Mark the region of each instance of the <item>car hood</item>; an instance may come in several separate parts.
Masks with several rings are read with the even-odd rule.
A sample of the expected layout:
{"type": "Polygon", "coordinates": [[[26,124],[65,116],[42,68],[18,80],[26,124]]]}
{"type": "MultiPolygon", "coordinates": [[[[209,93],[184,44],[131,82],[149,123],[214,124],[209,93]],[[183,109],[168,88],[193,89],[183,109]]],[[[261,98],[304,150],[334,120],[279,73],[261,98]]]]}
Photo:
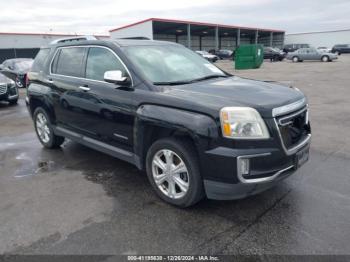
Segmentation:
{"type": "Polygon", "coordinates": [[[263,117],[267,118],[272,117],[272,109],[278,107],[292,103],[302,99],[305,97],[298,89],[289,87],[276,83],[259,81],[241,78],[234,76],[233,77],[223,78],[219,78],[185,85],[171,86],[163,89],[163,95],[183,100],[194,106],[192,108],[193,110],[196,106],[213,110],[217,112],[224,107],[234,106],[251,107],[256,109],[263,117]]]}
{"type": "Polygon", "coordinates": [[[23,77],[26,73],[21,71],[17,71],[6,69],[2,69],[4,70],[0,70],[1,73],[12,80],[15,81],[17,77],[23,77]]]}

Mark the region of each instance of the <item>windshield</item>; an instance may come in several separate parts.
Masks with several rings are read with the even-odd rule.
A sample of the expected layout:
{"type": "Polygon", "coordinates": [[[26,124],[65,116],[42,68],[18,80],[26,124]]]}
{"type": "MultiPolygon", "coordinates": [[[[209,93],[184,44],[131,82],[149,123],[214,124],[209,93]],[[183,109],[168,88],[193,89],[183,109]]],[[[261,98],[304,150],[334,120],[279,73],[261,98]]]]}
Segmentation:
{"type": "Polygon", "coordinates": [[[14,69],[20,71],[25,71],[23,72],[29,71],[33,63],[33,60],[25,60],[21,61],[17,61],[14,65],[14,69]]]}
{"type": "Polygon", "coordinates": [[[128,56],[128,57],[133,63],[144,75],[148,79],[155,84],[159,84],[187,82],[213,77],[224,77],[226,74],[208,61],[187,48],[177,45],[156,45],[152,46],[133,46],[125,47],[124,49],[128,56]]]}

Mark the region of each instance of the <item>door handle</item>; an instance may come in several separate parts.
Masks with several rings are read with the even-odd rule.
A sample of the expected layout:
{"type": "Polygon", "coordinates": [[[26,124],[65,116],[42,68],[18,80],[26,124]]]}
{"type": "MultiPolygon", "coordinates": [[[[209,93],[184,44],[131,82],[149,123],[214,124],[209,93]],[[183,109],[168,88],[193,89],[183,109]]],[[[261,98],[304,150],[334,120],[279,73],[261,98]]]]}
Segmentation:
{"type": "Polygon", "coordinates": [[[55,82],[50,78],[47,80],[47,83],[51,84],[55,82]]]}
{"type": "Polygon", "coordinates": [[[91,89],[87,86],[79,86],[80,89],[84,91],[88,91],[91,89]]]}

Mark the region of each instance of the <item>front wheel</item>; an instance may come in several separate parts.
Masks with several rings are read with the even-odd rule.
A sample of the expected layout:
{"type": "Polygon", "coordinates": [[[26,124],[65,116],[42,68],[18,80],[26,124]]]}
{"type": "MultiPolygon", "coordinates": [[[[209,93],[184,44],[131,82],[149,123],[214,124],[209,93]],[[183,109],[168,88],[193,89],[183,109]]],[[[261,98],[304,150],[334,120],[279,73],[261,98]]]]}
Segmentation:
{"type": "Polygon", "coordinates": [[[322,62],[329,62],[330,60],[328,56],[323,56],[321,59],[322,62]]]}
{"type": "Polygon", "coordinates": [[[184,208],[193,205],[202,199],[204,195],[203,182],[199,170],[199,166],[195,150],[187,143],[173,139],[161,139],[153,144],[148,151],[146,159],[146,169],[148,178],[152,186],[160,198],[173,205],[184,208]]]}
{"type": "Polygon", "coordinates": [[[34,120],[34,125],[37,136],[42,145],[46,148],[53,149],[53,148],[57,148],[64,142],[65,138],[54,134],[51,122],[51,120],[48,115],[44,108],[38,107],[34,112],[33,118],[34,120]]]}
{"type": "Polygon", "coordinates": [[[15,83],[17,88],[23,88],[24,86],[21,80],[17,77],[16,76],[15,83]]]}
{"type": "Polygon", "coordinates": [[[299,60],[300,59],[296,56],[295,55],[292,59],[293,62],[298,62],[299,60]]]}

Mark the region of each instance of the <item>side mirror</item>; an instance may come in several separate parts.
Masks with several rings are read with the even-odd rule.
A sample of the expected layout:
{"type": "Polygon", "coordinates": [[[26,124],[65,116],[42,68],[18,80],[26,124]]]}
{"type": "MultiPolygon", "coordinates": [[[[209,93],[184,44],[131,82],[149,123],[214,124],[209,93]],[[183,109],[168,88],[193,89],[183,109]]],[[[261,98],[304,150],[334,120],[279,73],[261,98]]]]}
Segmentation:
{"type": "Polygon", "coordinates": [[[113,70],[115,71],[106,71],[104,74],[104,80],[109,83],[113,83],[122,86],[130,86],[131,83],[129,78],[124,76],[123,75],[122,71],[118,70],[113,70]]]}

